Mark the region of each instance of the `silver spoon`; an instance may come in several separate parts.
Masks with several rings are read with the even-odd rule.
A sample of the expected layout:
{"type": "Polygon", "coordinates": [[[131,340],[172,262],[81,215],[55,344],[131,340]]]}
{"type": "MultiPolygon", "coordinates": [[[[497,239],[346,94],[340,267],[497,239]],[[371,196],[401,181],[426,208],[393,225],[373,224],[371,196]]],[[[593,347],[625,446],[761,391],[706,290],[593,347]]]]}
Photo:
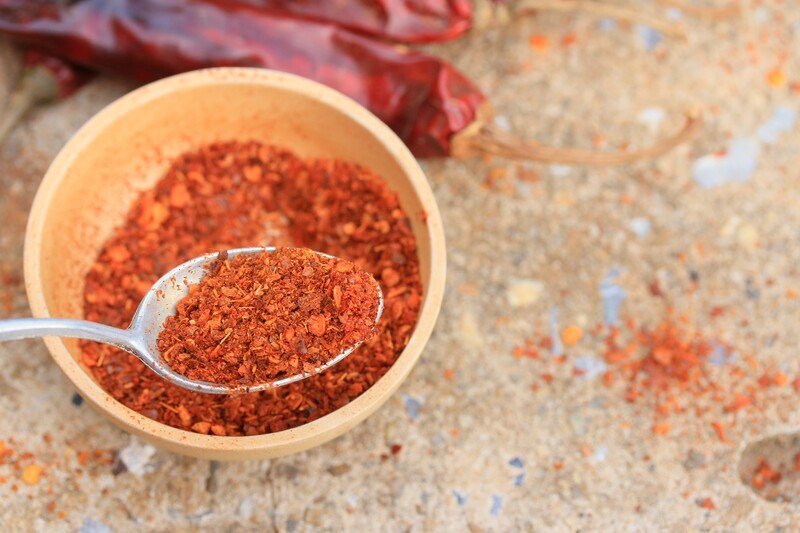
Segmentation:
{"type": "MultiPolygon", "coordinates": [[[[19,339],[50,336],[80,338],[113,345],[134,355],[159,376],[181,387],[198,392],[216,394],[227,394],[259,391],[296,382],[323,371],[339,362],[352,353],[362,342],[355,344],[311,372],[305,372],[270,382],[253,385],[226,385],[190,379],[172,369],[162,358],[157,345],[158,336],[167,317],[174,314],[178,302],[188,294],[189,286],[196,284],[208,273],[207,268],[217,259],[218,253],[211,253],[190,260],[176,267],[160,278],[143,297],[128,329],[122,329],[84,320],[49,318],[21,318],[0,320],[0,342],[19,339]]],[[[227,250],[228,258],[241,254],[272,253],[276,247],[252,247],[227,250]]],[[[378,285],[379,304],[374,323],[379,321],[384,307],[383,294],[378,285]]],[[[323,257],[332,258],[329,254],[314,252],[323,257]]]]}

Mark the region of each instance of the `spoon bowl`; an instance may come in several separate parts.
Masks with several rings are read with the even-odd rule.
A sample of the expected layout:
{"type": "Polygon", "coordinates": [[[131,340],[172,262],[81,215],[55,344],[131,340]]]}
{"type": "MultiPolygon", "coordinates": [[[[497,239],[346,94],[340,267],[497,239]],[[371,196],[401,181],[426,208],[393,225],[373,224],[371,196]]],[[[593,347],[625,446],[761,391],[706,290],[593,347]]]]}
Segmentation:
{"type": "MultiPolygon", "coordinates": [[[[159,279],[148,291],[140,303],[129,327],[125,330],[82,320],[48,318],[44,319],[32,318],[12,319],[0,321],[0,341],[45,336],[53,336],[83,338],[113,345],[134,355],[155,373],[174,384],[193,391],[210,394],[234,394],[261,391],[290,384],[319,373],[336,364],[352,353],[363,341],[354,344],[310,372],[304,372],[272,381],[251,385],[229,385],[191,379],[175,371],[165,362],[157,345],[158,338],[168,317],[175,314],[178,303],[188,295],[190,287],[200,282],[208,272],[210,266],[218,259],[219,251],[194,258],[175,267],[159,279]]],[[[249,247],[227,250],[227,257],[232,258],[238,255],[268,253],[275,253],[276,247],[249,247]]],[[[384,306],[383,296],[380,286],[376,284],[378,302],[375,323],[379,322],[384,306]]],[[[331,255],[315,252],[318,256],[333,259],[331,255]]]]}

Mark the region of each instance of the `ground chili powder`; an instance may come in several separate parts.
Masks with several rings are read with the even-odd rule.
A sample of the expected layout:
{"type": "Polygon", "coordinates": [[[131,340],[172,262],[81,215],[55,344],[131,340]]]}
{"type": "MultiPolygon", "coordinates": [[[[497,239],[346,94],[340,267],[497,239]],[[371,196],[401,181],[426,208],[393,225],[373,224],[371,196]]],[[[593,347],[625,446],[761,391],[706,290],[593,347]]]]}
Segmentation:
{"type": "Polygon", "coordinates": [[[175,314],[166,319],[157,344],[164,360],[176,371],[192,379],[231,385],[258,385],[304,373],[316,373],[318,368],[334,359],[346,350],[374,336],[380,296],[375,279],[349,261],[324,256],[304,248],[279,248],[272,252],[239,255],[231,259],[222,251],[201,281],[189,288],[189,293],[177,305],[175,314]]]}
{"type": "Polygon", "coordinates": [[[283,430],[310,422],[347,404],[371,386],[389,369],[408,342],[417,321],[422,295],[416,242],[408,218],[397,197],[378,176],[366,169],[341,161],[305,161],[286,150],[253,142],[228,142],[206,146],[178,157],[154,189],[144,192],[132,206],[124,223],[105,244],[86,277],[83,306],[86,319],[126,328],[142,296],[159,277],[180,263],[213,250],[266,245],[305,247],[346,259],[373,275],[383,289],[385,308],[376,336],[332,369],[297,383],[268,391],[230,397],[221,397],[190,392],[166,382],[147,369],[137,358],[113,347],[82,341],[82,360],[105,390],[125,405],[153,419],[178,428],[217,435],[255,435],[283,430]]]}

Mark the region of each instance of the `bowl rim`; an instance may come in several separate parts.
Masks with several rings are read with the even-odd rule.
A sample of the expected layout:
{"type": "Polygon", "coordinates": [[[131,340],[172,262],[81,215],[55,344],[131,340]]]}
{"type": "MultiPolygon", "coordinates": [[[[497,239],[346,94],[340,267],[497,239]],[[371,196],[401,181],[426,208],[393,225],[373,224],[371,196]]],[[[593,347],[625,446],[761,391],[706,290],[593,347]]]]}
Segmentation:
{"type": "Polygon", "coordinates": [[[307,424],[279,432],[252,436],[224,436],[204,435],[172,427],[153,420],[123,405],[99,386],[72,356],[60,338],[46,338],[45,343],[53,359],[84,399],[117,425],[162,447],[178,453],[220,459],[272,457],[301,451],[335,438],[365,419],[382,405],[397,389],[416,363],[433,329],[444,294],[446,259],[443,225],[433,192],[421,167],[409,150],[390,128],[357,102],[329,87],[295,75],[265,69],[234,67],[222,67],[189,72],[160,80],[141,87],[113,101],[88,120],[68,141],[53,160],[39,186],[29,215],[24,243],[24,274],[26,291],[33,316],[45,318],[50,316],[44,295],[41,273],[43,232],[52,199],[68,169],[88,145],[110,125],[133,109],[173,92],[207,86],[251,84],[295,92],[335,108],[369,132],[386,148],[407,177],[425,212],[430,251],[428,268],[430,275],[416,327],[407,345],[391,368],[369,389],[343,407],[307,424]]]}

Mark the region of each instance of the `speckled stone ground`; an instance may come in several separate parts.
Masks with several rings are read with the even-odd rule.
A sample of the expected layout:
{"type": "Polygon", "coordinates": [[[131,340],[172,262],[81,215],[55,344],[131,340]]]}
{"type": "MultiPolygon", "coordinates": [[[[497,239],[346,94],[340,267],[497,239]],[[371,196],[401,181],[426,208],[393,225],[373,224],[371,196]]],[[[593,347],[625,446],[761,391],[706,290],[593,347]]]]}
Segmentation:
{"type": "MultiPolygon", "coordinates": [[[[615,268],[620,274],[609,286],[624,297],[620,317],[655,323],[673,306],[705,334],[724,339],[762,364],[798,376],[800,227],[800,127],[791,119],[783,129],[768,120],[800,110],[800,55],[800,7],[793,3],[747,2],[746,17],[720,23],[686,19],[687,43],[586,15],[548,14],[474,32],[458,42],[432,47],[477,80],[493,102],[500,126],[549,144],[607,147],[647,144],[679,127],[683,110],[696,104],[705,110],[706,126],[699,138],[656,161],[605,170],[535,165],[520,167],[505,161],[443,161],[424,164],[446,221],[449,261],[447,292],[438,326],[420,363],[402,388],[377,414],[338,440],[303,454],[271,461],[227,464],[185,458],[146,448],[81,404],[39,341],[0,345],[0,438],[15,451],[15,464],[45,466],[37,484],[23,484],[19,468],[0,465],[0,521],[4,530],[103,531],[211,529],[301,531],[321,530],[454,531],[660,529],[771,530],[800,528],[798,507],[762,500],[740,481],[739,462],[744,446],[800,427],[798,396],[789,386],[769,389],[754,414],[742,417],[722,443],[702,417],[675,416],[669,436],[652,434],[653,413],[625,402],[619,388],[606,388],[598,378],[559,373],[549,386],[540,377],[551,362],[512,358],[513,347],[556,326],[577,325],[588,331],[603,318],[602,280],[615,268]],[[707,175],[696,168],[698,158],[723,151],[733,137],[746,139],[731,174],[722,156],[705,160],[707,175]],[[536,52],[528,43],[532,33],[548,37],[548,49],[536,52]],[[654,298],[648,286],[657,279],[667,298],[654,298]],[[773,70],[786,73],[786,83],[768,74],[773,70]],[[708,176],[723,183],[703,188],[708,176]],[[699,506],[711,497],[716,510],[699,506]],[[712,321],[714,306],[726,311],[712,321]]],[[[101,77],[68,101],[38,111],[17,129],[0,154],[0,318],[28,314],[22,283],[22,240],[27,212],[41,177],[57,150],[90,115],[134,86],[124,81],[101,77]]],[[[566,351],[568,364],[601,364],[601,338],[589,336],[566,351]]],[[[15,63],[7,48],[2,51],[0,98],[4,98],[15,63]]],[[[768,439],[745,459],[771,453],[768,439]]]]}

